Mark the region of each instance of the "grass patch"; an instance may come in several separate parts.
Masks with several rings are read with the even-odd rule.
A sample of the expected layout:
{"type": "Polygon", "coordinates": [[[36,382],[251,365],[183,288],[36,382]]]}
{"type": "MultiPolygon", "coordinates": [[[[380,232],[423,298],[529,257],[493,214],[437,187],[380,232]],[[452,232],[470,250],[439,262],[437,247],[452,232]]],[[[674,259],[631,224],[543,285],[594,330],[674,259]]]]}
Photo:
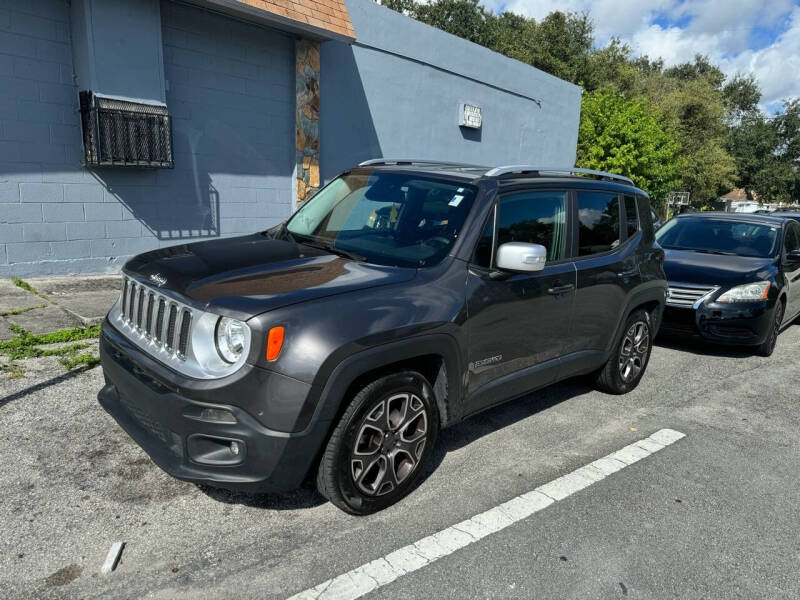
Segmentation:
{"type": "Polygon", "coordinates": [[[18,335],[14,338],[4,342],[0,342],[0,352],[12,360],[43,357],[59,357],[62,365],[69,369],[81,365],[94,366],[100,360],[91,353],[79,353],[91,346],[80,341],[99,338],[100,325],[61,330],[44,334],[32,334],[28,331],[16,325],[10,325],[10,330],[18,335]],[[58,343],[67,344],[58,348],[41,348],[40,346],[58,343]]]}
{"type": "Polygon", "coordinates": [[[36,295],[45,300],[49,303],[53,303],[50,299],[43,294],[38,291],[32,286],[27,282],[18,278],[13,278],[12,283],[16,286],[24,290],[36,295]]]}
{"type": "Polygon", "coordinates": [[[0,312],[0,317],[3,317],[17,315],[25,313],[29,311],[46,308],[47,304],[41,304],[43,305],[34,306],[26,308],[18,309],[13,309],[6,311],[0,312]]]}
{"type": "Polygon", "coordinates": [[[83,353],[73,356],[64,356],[59,361],[68,371],[79,366],[83,366],[90,368],[98,364],[100,361],[99,357],[89,353],[83,353]]]}
{"type": "Polygon", "coordinates": [[[18,365],[14,363],[9,364],[5,365],[0,364],[0,373],[7,373],[11,379],[19,379],[24,377],[25,373],[23,369],[18,365]]]}

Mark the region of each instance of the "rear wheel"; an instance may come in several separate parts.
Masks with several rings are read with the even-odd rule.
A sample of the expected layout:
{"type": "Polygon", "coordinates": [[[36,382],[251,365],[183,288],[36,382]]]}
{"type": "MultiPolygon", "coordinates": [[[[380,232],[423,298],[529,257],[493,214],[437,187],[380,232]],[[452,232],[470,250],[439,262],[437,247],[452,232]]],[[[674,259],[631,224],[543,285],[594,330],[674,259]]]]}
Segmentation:
{"type": "Polygon", "coordinates": [[[594,382],[596,389],[612,394],[623,394],[631,391],[637,387],[646,369],[652,348],[652,340],[653,336],[650,315],[645,310],[637,310],[632,313],[626,321],[622,338],[614,352],[604,367],[595,375],[594,382]]]}
{"type": "Polygon", "coordinates": [[[409,371],[382,377],[363,388],[352,400],[336,426],[325,449],[317,474],[317,486],[321,494],[342,510],[354,514],[362,515],[379,511],[398,501],[410,492],[422,474],[435,442],[439,421],[433,393],[427,381],[418,373],[409,371]]]}
{"type": "Polygon", "coordinates": [[[785,306],[783,302],[779,300],[775,306],[773,322],[768,336],[764,342],[756,348],[756,354],[764,357],[768,357],[772,355],[775,349],[785,310],[785,306]]]}

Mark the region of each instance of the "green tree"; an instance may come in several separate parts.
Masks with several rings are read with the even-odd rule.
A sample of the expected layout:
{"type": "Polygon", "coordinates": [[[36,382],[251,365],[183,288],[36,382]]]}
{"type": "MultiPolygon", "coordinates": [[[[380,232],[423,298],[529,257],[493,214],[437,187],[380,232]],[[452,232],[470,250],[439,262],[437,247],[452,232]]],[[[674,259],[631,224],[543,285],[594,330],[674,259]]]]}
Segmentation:
{"type": "Polygon", "coordinates": [[[680,154],[680,146],[673,131],[667,126],[658,111],[644,98],[627,98],[607,87],[588,94],[584,94],[580,121],[577,154],[577,164],[582,167],[619,173],[630,177],[641,188],[649,193],[655,206],[661,206],[669,192],[673,190],[678,182],[683,164],[680,154]]]}
{"type": "Polygon", "coordinates": [[[413,0],[380,0],[383,5],[430,25],[536,67],[561,78],[577,83],[586,76],[588,59],[593,45],[593,25],[587,15],[571,13],[553,12],[539,22],[508,11],[495,15],[476,0],[435,0],[426,3],[413,0]]]}
{"type": "Polygon", "coordinates": [[[726,82],[722,90],[722,98],[728,112],[729,119],[734,124],[745,115],[758,113],[759,109],[758,105],[761,99],[762,94],[754,75],[747,75],[737,74],[730,81],[726,82]]]}
{"type": "Polygon", "coordinates": [[[412,0],[382,0],[381,4],[427,24],[462,38],[484,46],[490,46],[493,37],[492,22],[494,16],[481,5],[478,0],[438,0],[429,3],[419,2],[412,0]]]}
{"type": "Polygon", "coordinates": [[[784,102],[783,111],[770,118],[758,111],[748,112],[728,133],[728,147],[736,162],[739,175],[738,184],[761,201],[789,203],[800,199],[800,99],[784,102]]]}
{"type": "Polygon", "coordinates": [[[671,127],[676,133],[681,147],[684,164],[678,189],[689,192],[692,203],[701,206],[710,206],[721,194],[730,190],[736,183],[736,163],[727,150],[725,121],[727,113],[721,93],[716,86],[718,78],[702,75],[695,77],[687,76],[687,68],[659,78],[647,90],[647,95],[660,110],[671,127]]]}

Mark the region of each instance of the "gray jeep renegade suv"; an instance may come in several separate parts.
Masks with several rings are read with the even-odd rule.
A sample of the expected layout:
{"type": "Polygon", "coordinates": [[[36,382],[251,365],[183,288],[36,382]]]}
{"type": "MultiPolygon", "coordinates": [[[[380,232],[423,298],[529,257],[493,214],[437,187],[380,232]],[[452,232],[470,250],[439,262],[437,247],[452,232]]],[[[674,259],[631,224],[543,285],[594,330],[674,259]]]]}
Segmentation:
{"type": "Polygon", "coordinates": [[[343,510],[360,515],[377,511],[405,497],[420,479],[439,430],[487,408],[572,376],[587,375],[597,388],[617,395],[634,389],[644,373],[661,316],[667,287],[662,267],[663,251],[655,244],[648,197],[625,177],[577,169],[548,169],[526,166],[490,168],[430,162],[377,160],[364,163],[334,179],[284,223],[263,233],[158,249],[133,258],[124,266],[122,294],[102,326],[101,356],[106,382],[98,401],[165,471],[184,480],[253,492],[290,490],[313,476],[320,492],[343,510]]]}

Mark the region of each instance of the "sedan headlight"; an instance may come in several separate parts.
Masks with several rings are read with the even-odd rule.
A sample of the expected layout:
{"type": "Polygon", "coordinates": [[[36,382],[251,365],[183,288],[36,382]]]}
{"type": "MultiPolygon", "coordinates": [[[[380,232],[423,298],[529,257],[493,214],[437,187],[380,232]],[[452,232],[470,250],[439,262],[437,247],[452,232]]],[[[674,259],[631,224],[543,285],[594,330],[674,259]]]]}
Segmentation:
{"type": "Polygon", "coordinates": [[[216,344],[217,350],[222,359],[231,364],[236,363],[241,357],[247,345],[247,325],[241,321],[227,317],[221,317],[216,328],[216,344]]]}
{"type": "Polygon", "coordinates": [[[727,303],[752,302],[766,300],[770,286],[770,282],[758,282],[737,286],[722,294],[716,302],[727,303]]]}

